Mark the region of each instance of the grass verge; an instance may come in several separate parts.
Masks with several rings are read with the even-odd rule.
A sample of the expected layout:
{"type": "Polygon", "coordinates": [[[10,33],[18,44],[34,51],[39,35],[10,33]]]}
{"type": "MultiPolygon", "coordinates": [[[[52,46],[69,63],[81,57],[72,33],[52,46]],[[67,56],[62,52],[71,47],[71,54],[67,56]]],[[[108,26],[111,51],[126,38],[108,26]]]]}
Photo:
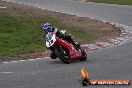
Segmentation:
{"type": "Polygon", "coordinates": [[[82,41],[79,39],[83,39],[82,42],[86,41],[90,41],[94,39],[96,39],[92,34],[87,31],[82,30],[75,27],[65,27],[64,25],[53,18],[48,18],[33,16],[26,16],[28,15],[22,16],[13,16],[8,13],[1,12],[0,15],[0,34],[0,55],[13,55],[23,53],[27,53],[40,52],[44,51],[45,48],[44,47],[45,42],[44,39],[44,33],[42,29],[42,24],[46,22],[52,23],[54,25],[62,28],[66,28],[68,32],[75,36],[78,41],[82,41]]]}
{"type": "Polygon", "coordinates": [[[105,3],[112,4],[127,5],[132,5],[132,0],[86,0],[90,2],[105,3]]]}

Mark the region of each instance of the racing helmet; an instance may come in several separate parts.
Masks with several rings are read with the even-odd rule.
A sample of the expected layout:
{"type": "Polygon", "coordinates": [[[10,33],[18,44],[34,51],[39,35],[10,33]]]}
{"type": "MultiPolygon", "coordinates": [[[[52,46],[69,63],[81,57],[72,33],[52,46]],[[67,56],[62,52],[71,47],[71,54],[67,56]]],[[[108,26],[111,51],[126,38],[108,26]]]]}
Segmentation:
{"type": "Polygon", "coordinates": [[[44,22],[43,27],[44,30],[49,32],[52,31],[52,25],[49,23],[45,23],[44,22]]]}

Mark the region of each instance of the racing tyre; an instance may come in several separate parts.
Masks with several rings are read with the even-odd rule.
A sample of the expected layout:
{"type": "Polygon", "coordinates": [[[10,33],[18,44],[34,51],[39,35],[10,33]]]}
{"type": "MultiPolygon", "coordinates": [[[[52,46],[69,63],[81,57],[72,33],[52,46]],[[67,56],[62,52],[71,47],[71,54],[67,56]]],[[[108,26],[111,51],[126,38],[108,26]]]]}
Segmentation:
{"type": "Polygon", "coordinates": [[[71,63],[71,62],[68,57],[68,53],[67,53],[66,49],[62,48],[63,47],[56,46],[55,49],[55,53],[60,60],[64,63],[67,64],[71,63]]]}
{"type": "Polygon", "coordinates": [[[87,60],[87,56],[86,52],[82,49],[81,48],[82,55],[82,59],[81,57],[80,61],[86,61],[87,60]]]}
{"type": "Polygon", "coordinates": [[[56,59],[58,57],[54,54],[56,53],[51,53],[50,56],[52,59],[56,59]]]}

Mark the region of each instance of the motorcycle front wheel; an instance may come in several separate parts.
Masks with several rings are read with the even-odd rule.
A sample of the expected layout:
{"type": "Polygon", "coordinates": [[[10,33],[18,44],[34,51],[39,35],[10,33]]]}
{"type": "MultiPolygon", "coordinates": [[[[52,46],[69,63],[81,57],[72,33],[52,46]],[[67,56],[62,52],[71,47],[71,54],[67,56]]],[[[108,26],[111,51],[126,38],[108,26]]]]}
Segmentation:
{"type": "Polygon", "coordinates": [[[56,46],[55,49],[55,53],[60,60],[64,63],[67,64],[71,63],[71,62],[68,57],[68,53],[67,50],[62,47],[58,46],[56,46]]]}

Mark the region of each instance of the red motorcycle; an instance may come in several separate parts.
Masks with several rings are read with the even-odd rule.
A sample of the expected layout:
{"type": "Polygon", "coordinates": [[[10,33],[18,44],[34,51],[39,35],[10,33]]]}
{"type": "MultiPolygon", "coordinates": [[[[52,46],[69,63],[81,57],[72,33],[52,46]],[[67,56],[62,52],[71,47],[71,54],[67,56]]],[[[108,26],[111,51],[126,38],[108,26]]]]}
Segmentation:
{"type": "Polygon", "coordinates": [[[87,59],[87,55],[85,51],[81,48],[77,50],[78,49],[75,49],[73,45],[70,43],[62,39],[57,37],[56,34],[57,33],[48,32],[50,33],[46,34],[46,47],[52,51],[50,52],[52,52],[50,56],[52,59],[56,59],[57,57],[64,63],[68,64],[72,62],[73,61],[79,60],[82,61],[86,61],[87,59]]]}

